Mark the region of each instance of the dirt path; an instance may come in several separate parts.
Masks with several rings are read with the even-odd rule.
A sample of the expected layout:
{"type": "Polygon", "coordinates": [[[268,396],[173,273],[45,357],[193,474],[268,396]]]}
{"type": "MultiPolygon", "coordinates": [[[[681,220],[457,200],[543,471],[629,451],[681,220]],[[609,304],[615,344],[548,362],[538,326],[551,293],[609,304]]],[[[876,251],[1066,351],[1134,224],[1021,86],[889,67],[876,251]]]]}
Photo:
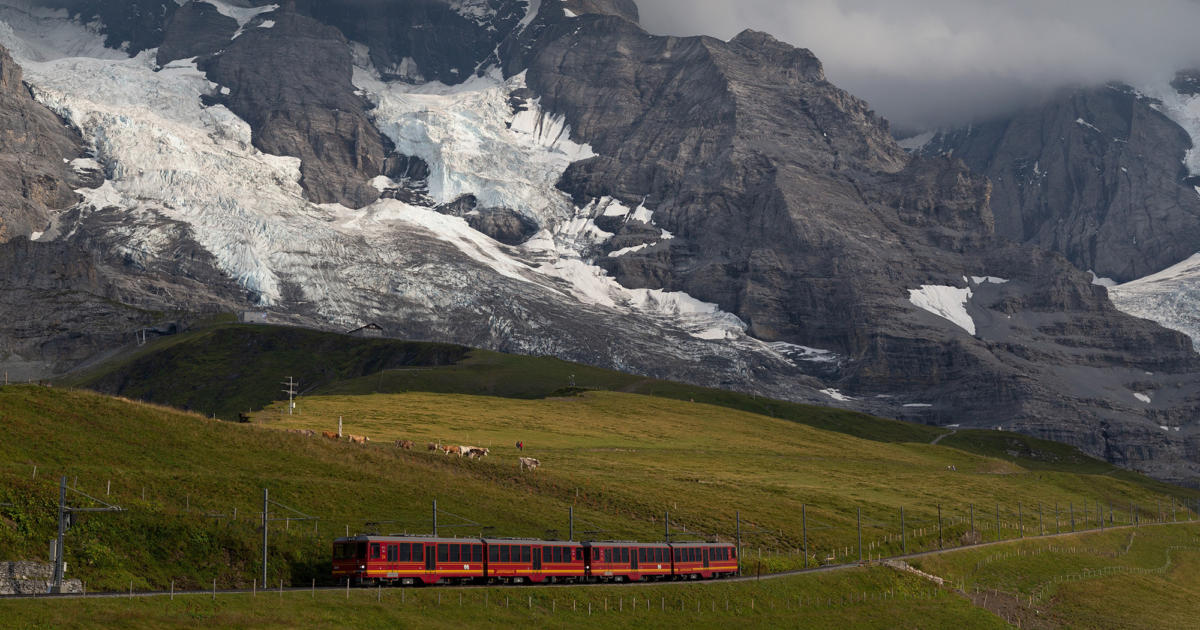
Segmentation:
{"type": "Polygon", "coordinates": [[[932,445],[936,445],[943,439],[949,436],[953,435],[957,433],[957,429],[952,429],[948,432],[940,435],[934,439],[929,443],[932,445]]]}

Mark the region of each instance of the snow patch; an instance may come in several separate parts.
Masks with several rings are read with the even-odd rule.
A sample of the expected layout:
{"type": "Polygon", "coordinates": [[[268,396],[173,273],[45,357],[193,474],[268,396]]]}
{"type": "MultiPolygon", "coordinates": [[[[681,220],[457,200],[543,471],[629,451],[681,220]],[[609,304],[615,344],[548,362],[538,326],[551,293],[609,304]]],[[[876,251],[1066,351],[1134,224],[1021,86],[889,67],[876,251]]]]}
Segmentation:
{"type": "Polygon", "coordinates": [[[1091,284],[1108,288],[1116,287],[1117,283],[1110,278],[1104,278],[1100,277],[1091,270],[1087,270],[1091,277],[1091,284]]]}
{"type": "Polygon", "coordinates": [[[1142,403],[1149,404],[1153,401],[1150,396],[1144,393],[1134,393],[1133,396],[1142,403]]]}
{"type": "Polygon", "coordinates": [[[902,148],[913,153],[919,151],[929,144],[938,133],[935,131],[929,131],[924,133],[899,140],[897,144],[902,148]]]}
{"type": "Polygon", "coordinates": [[[971,280],[974,284],[978,285],[990,283],[993,284],[1005,284],[1010,281],[1007,279],[991,276],[972,276],[971,280]]]}
{"type": "Polygon", "coordinates": [[[1075,122],[1076,124],[1096,132],[1101,133],[1100,129],[1094,125],[1088,122],[1082,118],[1077,118],[1075,122]]]}
{"type": "Polygon", "coordinates": [[[44,231],[35,231],[30,234],[29,240],[33,241],[37,241],[39,239],[44,235],[44,231]]]}
{"type": "Polygon", "coordinates": [[[837,389],[830,388],[820,390],[821,393],[836,401],[843,402],[850,402],[854,400],[854,398],[844,395],[837,389]]]}
{"type": "Polygon", "coordinates": [[[279,4],[273,4],[257,7],[239,7],[225,0],[202,0],[215,7],[218,12],[237,21],[239,29],[244,28],[246,24],[259,15],[275,11],[279,9],[279,4]]]}
{"type": "Polygon", "coordinates": [[[972,296],[971,288],[959,288],[950,286],[934,285],[924,285],[919,289],[910,290],[910,302],[916,306],[945,319],[962,328],[972,335],[976,332],[975,322],[967,312],[965,307],[972,296]]]}
{"type": "Polygon", "coordinates": [[[277,23],[273,20],[265,20],[259,24],[258,28],[268,29],[273,28],[277,23]]]}
{"type": "Polygon", "coordinates": [[[931,404],[917,403],[910,403],[902,406],[908,408],[930,408],[934,406],[931,404]]]}
{"type": "Polygon", "coordinates": [[[1185,153],[1184,164],[1191,175],[1200,175],[1200,152],[1196,151],[1200,144],[1200,95],[1181,94],[1166,81],[1154,85],[1144,86],[1138,91],[1150,98],[1156,99],[1162,104],[1157,109],[1185,130],[1192,140],[1193,148],[1185,153]]]}

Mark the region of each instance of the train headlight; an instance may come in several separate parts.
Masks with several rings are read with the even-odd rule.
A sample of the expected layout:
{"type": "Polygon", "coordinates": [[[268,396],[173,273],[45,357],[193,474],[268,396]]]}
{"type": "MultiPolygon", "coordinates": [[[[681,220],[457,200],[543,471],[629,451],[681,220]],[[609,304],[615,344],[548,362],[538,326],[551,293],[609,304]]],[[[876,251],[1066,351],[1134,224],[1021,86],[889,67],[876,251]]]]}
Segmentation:
{"type": "Polygon", "coordinates": [[[360,565],[359,569],[361,570],[365,570],[365,565],[360,565]]]}

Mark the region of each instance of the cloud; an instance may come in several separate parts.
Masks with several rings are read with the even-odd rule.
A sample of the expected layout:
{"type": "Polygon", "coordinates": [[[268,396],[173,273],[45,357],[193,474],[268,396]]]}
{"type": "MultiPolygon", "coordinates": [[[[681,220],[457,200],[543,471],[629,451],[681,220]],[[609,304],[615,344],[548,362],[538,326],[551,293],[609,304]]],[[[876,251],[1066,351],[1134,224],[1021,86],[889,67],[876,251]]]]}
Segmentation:
{"type": "Polygon", "coordinates": [[[1167,79],[1178,69],[1200,65],[1200,3],[1195,0],[1000,0],[639,0],[643,24],[652,32],[679,35],[706,34],[728,39],[744,28],[762,30],[792,44],[810,49],[823,60],[829,80],[865,99],[899,126],[910,128],[963,123],[992,116],[1035,101],[1064,86],[1098,84],[1117,79],[1136,85],[1167,79]]]}

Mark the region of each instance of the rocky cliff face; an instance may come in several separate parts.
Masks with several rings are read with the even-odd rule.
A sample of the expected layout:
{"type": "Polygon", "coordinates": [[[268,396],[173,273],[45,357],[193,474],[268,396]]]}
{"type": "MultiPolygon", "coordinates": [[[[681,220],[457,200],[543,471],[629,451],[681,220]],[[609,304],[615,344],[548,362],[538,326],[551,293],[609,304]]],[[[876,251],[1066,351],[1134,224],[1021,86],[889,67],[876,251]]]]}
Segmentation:
{"type": "Polygon", "coordinates": [[[528,83],[548,110],[564,113],[573,130],[596,149],[597,157],[571,165],[559,185],[581,202],[606,195],[652,210],[654,227],[628,220],[615,226],[611,248],[650,243],[658,227],[674,236],[604,262],[626,286],[678,289],[741,316],[755,337],[831,349],[846,358],[835,380],[844,390],[905,397],[904,405],[859,401],[864,408],[921,421],[1003,427],[1062,439],[1114,460],[1166,474],[1192,448],[1153,424],[1166,413],[1181,423],[1200,407],[1200,396],[1187,382],[1200,366],[1187,338],[1115,311],[1103,290],[1058,255],[1004,243],[1011,216],[995,214],[993,186],[957,159],[908,160],[888,136],[887,126],[860,101],[830,85],[812,54],[749,31],[728,42],[699,38],[650,37],[626,20],[595,15],[560,23],[545,15],[529,54],[509,72],[528,68],[528,83]],[[959,290],[965,311],[959,326],[915,306],[925,291],[959,290]],[[1167,411],[1135,397],[1151,384],[1174,392],[1167,411]]]}
{"type": "Polygon", "coordinates": [[[339,203],[356,209],[375,201],[380,194],[368,181],[384,172],[387,153],[382,136],[367,116],[367,105],[351,83],[352,57],[348,43],[338,30],[292,11],[282,11],[255,18],[241,35],[216,54],[199,64],[211,80],[225,88],[209,102],[225,104],[252,126],[254,145],[266,153],[300,158],[305,192],[316,203],[339,203]]]}
{"type": "Polygon", "coordinates": [[[6,50],[0,47],[0,243],[19,237],[28,237],[48,229],[51,211],[68,207],[77,201],[73,188],[79,187],[81,178],[67,162],[83,156],[83,146],[79,135],[64,125],[60,119],[34,101],[22,78],[22,71],[6,50]]]}
{"type": "Polygon", "coordinates": [[[1183,162],[1193,144],[1187,133],[1161,112],[1157,102],[1125,86],[1112,86],[1076,91],[1010,117],[939,134],[921,150],[926,154],[951,154],[993,182],[992,208],[999,236],[1061,253],[1078,267],[1124,283],[1164,269],[1200,251],[1200,202],[1183,162]]]}
{"type": "Polygon", "coordinates": [[[174,14],[164,30],[163,40],[157,51],[156,59],[160,66],[176,60],[210,55],[219,51],[231,41],[239,28],[238,21],[219,12],[215,6],[206,2],[197,2],[193,1],[181,6],[174,14]]]}

